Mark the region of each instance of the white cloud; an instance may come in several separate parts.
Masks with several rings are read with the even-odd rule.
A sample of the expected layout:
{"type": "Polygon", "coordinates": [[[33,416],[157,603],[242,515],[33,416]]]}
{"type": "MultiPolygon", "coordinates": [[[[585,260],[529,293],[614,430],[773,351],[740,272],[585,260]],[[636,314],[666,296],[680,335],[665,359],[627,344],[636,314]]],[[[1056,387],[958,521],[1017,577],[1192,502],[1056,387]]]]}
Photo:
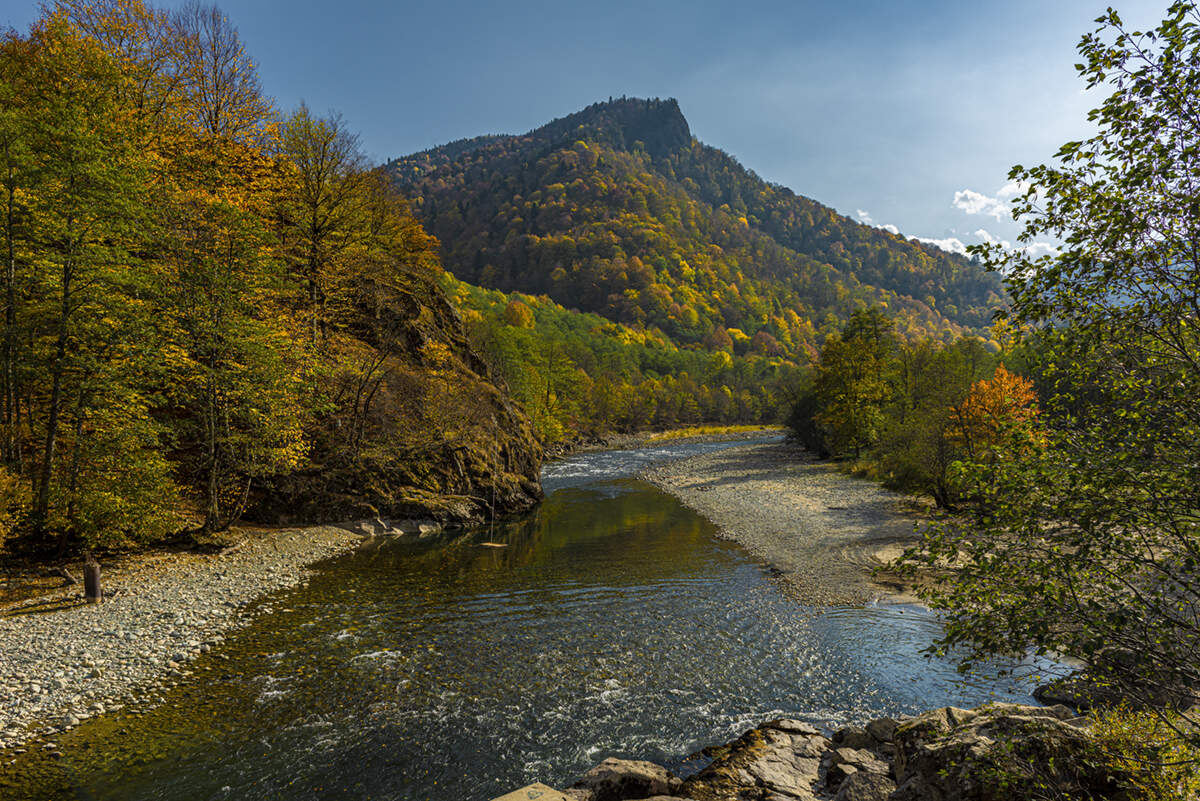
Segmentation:
{"type": "MultiPolygon", "coordinates": [[[[1016,249],[1030,258],[1037,258],[1044,255],[1057,255],[1059,251],[1054,244],[1047,242],[1035,242],[1028,245],[1020,246],[1016,249]]],[[[1007,250],[1011,250],[1013,246],[1009,241],[998,239],[985,229],[980,228],[973,233],[987,244],[996,244],[1007,250]]]]}
{"type": "Polygon", "coordinates": [[[990,197],[970,189],[955,191],[953,205],[968,214],[982,214],[991,216],[998,220],[1002,220],[1006,218],[1011,218],[1012,214],[1009,206],[997,198],[990,197]]]}
{"type": "Polygon", "coordinates": [[[893,224],[877,224],[868,211],[861,209],[856,209],[856,215],[861,223],[873,226],[889,232],[893,234],[899,234],[899,228],[893,224]]]}
{"type": "Polygon", "coordinates": [[[997,244],[1006,249],[1011,249],[1011,244],[1006,240],[1002,240],[995,237],[989,232],[987,230],[980,228],[974,232],[974,235],[978,237],[988,244],[997,244]]]}
{"type": "Polygon", "coordinates": [[[1055,245],[1047,242],[1036,242],[1021,248],[1030,258],[1037,258],[1044,255],[1056,255],[1060,252],[1055,245]]]}
{"type": "Polygon", "coordinates": [[[1024,194],[1030,188],[1031,184],[1025,181],[1010,181],[998,190],[997,194],[998,198],[1008,199],[1024,194]]]}
{"type": "Polygon", "coordinates": [[[966,245],[960,240],[954,237],[939,239],[916,237],[917,241],[936,247],[949,252],[961,255],[967,255],[966,245]]]}

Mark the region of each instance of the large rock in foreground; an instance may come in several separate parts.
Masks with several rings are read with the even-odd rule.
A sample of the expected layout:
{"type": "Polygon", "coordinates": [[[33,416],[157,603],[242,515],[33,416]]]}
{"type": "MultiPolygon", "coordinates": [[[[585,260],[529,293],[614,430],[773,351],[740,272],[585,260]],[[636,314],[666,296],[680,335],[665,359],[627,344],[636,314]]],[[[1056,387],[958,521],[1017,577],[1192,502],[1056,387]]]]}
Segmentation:
{"type": "Polygon", "coordinates": [[[720,799],[772,799],[815,799],[823,772],[822,759],[832,749],[832,743],[816,728],[806,723],[787,719],[768,722],[746,733],[728,745],[708,750],[709,754],[715,757],[710,765],[683,783],[681,795],[700,801],[720,799]]]}
{"type": "Polygon", "coordinates": [[[1110,767],[1096,762],[1096,747],[1090,737],[1086,722],[1065,706],[1043,707],[1011,705],[995,705],[975,710],[942,708],[900,724],[895,734],[895,755],[892,766],[899,788],[891,797],[891,801],[1017,801],[1050,797],[1116,799],[1124,797],[1110,767]]]}
{"type": "Polygon", "coordinates": [[[650,762],[608,758],[587,772],[569,791],[578,801],[624,801],[628,799],[642,799],[655,796],[667,796],[680,787],[681,781],[662,767],[650,762]]]}
{"type": "Polygon", "coordinates": [[[974,710],[945,707],[905,721],[878,719],[862,727],[848,726],[828,737],[808,723],[787,719],[766,722],[726,745],[704,749],[711,763],[684,781],[654,763],[608,759],[590,771],[566,793],[577,801],[922,801],[1033,801],[1050,797],[1125,800],[1119,775],[1101,761],[1085,721],[1065,706],[1043,707],[997,703],[974,710]]]}

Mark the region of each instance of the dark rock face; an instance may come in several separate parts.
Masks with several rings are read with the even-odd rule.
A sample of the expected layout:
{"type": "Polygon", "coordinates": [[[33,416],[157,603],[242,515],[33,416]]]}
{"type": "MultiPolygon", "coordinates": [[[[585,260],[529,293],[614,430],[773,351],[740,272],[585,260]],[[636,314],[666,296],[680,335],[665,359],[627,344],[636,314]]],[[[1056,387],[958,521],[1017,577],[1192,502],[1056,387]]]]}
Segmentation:
{"type": "Polygon", "coordinates": [[[692,141],[690,128],[675,99],[655,100],[622,98],[607,102],[597,103],[566,117],[553,121],[531,134],[549,142],[558,143],[584,138],[610,145],[619,150],[631,150],[636,142],[641,142],[651,156],[661,157],[690,146],[692,141]]]}
{"type": "Polygon", "coordinates": [[[539,476],[542,451],[527,417],[494,381],[481,357],[471,348],[459,315],[430,274],[413,273],[393,281],[362,278],[355,287],[353,310],[345,329],[331,334],[329,344],[337,368],[324,378],[329,408],[313,424],[312,443],[305,467],[258,483],[246,515],[249,520],[286,523],[336,522],[370,517],[431,519],[443,523],[479,523],[492,515],[525,511],[542,498],[539,476]]]}

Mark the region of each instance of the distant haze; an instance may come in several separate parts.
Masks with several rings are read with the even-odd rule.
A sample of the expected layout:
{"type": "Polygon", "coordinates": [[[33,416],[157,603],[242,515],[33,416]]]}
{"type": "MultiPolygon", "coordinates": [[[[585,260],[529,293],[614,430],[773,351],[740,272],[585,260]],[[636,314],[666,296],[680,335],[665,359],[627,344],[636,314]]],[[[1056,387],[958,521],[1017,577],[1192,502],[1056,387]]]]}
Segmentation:
{"type": "MultiPolygon", "coordinates": [[[[260,64],[265,87],[286,108],[303,100],[316,110],[339,109],[359,132],[368,151],[379,161],[483,133],[520,133],[610,96],[677,97],[696,137],[729,152],[767,179],[833,206],[848,215],[934,240],[951,249],[988,238],[1012,240],[1017,232],[1000,193],[1012,164],[1046,161],[1063,142],[1086,133],[1085,112],[1100,99],[1085,95],[1073,69],[1076,42],[1108,4],[1105,0],[1014,0],[984,4],[930,0],[788,0],[742,3],[671,0],[649,3],[475,2],[403,3],[361,0],[240,0],[223,4],[260,64]]],[[[1168,0],[1134,0],[1115,4],[1130,24],[1145,27],[1161,18],[1168,0]]],[[[0,22],[22,29],[37,15],[37,3],[5,1],[0,22]]]]}

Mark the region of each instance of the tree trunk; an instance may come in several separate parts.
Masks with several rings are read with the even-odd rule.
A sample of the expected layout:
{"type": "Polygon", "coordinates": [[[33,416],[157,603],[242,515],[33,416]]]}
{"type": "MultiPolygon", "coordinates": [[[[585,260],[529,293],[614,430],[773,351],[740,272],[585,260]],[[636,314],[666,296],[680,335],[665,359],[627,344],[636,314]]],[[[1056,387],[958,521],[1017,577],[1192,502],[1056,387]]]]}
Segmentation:
{"type": "Polygon", "coordinates": [[[219,502],[219,451],[217,437],[218,430],[216,389],[214,379],[211,374],[207,378],[206,398],[208,409],[207,419],[208,437],[208,457],[207,506],[205,519],[202,530],[205,534],[217,529],[220,513],[219,502]]]}
{"type": "Polygon", "coordinates": [[[5,325],[3,363],[4,398],[3,419],[4,427],[2,456],[5,463],[11,465],[15,463],[17,410],[16,364],[16,293],[15,230],[15,199],[14,170],[10,163],[6,184],[6,239],[7,251],[5,281],[5,325]]]}
{"type": "Polygon", "coordinates": [[[53,467],[62,402],[62,387],[68,337],[67,324],[70,313],[70,291],[72,268],[69,261],[63,268],[60,319],[52,375],[52,384],[42,462],[38,483],[37,495],[32,517],[34,538],[38,540],[45,532],[48,513],[50,488],[53,475],[53,467]]]}
{"type": "Polygon", "coordinates": [[[86,559],[84,567],[84,590],[85,598],[88,603],[99,603],[103,597],[100,578],[100,567],[89,549],[86,553],[86,559]]]}

